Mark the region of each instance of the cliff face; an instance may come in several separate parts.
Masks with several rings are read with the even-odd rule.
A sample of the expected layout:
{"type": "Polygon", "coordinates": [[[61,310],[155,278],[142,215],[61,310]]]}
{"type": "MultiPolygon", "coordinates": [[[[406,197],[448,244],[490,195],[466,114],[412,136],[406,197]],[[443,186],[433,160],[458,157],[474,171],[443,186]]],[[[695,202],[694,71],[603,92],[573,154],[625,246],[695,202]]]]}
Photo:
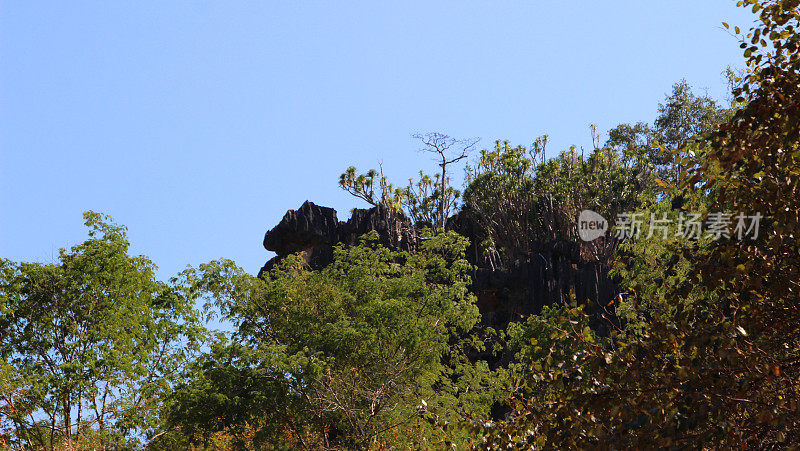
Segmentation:
{"type": "MultiPolygon", "coordinates": [[[[581,260],[576,244],[566,241],[535,243],[529,257],[513,268],[500,270],[480,266],[476,247],[478,227],[467,218],[456,215],[447,222],[450,228],[470,239],[471,244],[467,257],[476,267],[473,277],[472,291],[476,294],[483,324],[500,328],[522,316],[539,312],[543,306],[568,301],[570,291],[574,292],[578,302],[587,305],[595,318],[595,328],[602,335],[608,334],[611,323],[603,317],[613,318],[613,308],[609,307],[619,292],[618,288],[608,276],[607,269],[595,262],[581,260]]],[[[259,274],[269,270],[276,262],[287,255],[302,251],[311,268],[319,269],[332,262],[333,246],[338,243],[355,244],[359,236],[373,230],[378,232],[381,244],[392,249],[413,251],[418,244],[419,232],[410,219],[397,215],[383,205],[368,209],[354,209],[351,218],[345,222],[339,221],[335,210],[306,201],[296,210],[288,211],[279,224],[266,233],[263,244],[266,249],[274,252],[278,255],[266,263],[259,274]]]]}

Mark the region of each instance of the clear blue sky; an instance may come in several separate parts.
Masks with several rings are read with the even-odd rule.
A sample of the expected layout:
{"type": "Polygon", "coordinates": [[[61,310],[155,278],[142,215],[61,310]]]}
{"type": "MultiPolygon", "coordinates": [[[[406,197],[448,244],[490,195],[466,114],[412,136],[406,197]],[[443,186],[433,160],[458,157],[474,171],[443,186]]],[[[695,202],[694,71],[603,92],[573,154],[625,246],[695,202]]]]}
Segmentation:
{"type": "Polygon", "coordinates": [[[621,122],[653,121],[658,104],[674,82],[684,77],[701,92],[725,98],[724,68],[743,61],[736,41],[719,26],[724,21],[744,27],[754,18],[729,0],[656,1],[376,2],[46,2],[5,0],[0,3],[0,257],[30,261],[53,261],[59,249],[86,239],[81,213],[90,209],[110,214],[128,227],[134,253],[148,255],[160,266],[163,279],[185,267],[220,257],[232,258],[253,274],[271,255],[260,246],[264,232],[306,199],[336,208],[345,220],[350,208],[366,206],[337,188],[338,175],[350,164],[367,169],[381,161],[388,175],[399,182],[434,164],[418,153],[410,133],[438,130],[459,137],[480,137],[487,148],[498,138],[525,145],[544,132],[550,135],[550,153],[571,145],[590,147],[589,122],[605,131],[621,122]]]}

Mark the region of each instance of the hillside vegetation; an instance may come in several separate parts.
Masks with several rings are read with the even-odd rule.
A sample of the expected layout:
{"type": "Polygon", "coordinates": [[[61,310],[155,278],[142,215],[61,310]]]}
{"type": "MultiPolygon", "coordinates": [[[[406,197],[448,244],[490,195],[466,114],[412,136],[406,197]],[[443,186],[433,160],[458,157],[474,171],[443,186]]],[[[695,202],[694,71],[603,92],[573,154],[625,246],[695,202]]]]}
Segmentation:
{"type": "Polygon", "coordinates": [[[785,448],[800,443],[800,93],[800,0],[743,0],[758,20],[748,31],[723,23],[740,40],[745,69],[728,72],[732,99],[724,104],[694,92],[684,80],[676,83],[659,106],[655,121],[617,125],[603,142],[592,126],[592,149],[570,148],[550,155],[545,135],[526,147],[499,140],[490,148],[435,132],[417,136],[423,150],[435,156],[439,170],[395,185],[378,170],[345,169],[338,186],[390,217],[399,230],[393,242],[375,231],[337,242],[312,256],[317,242],[301,243],[308,251],[279,256],[254,277],[227,259],[184,270],[166,283],[155,279],[155,264],[144,256],[131,256],[125,227],[96,212],[84,213],[88,240],[60,253],[54,264],[0,261],[0,445],[14,449],[462,449],[785,448]],[[518,282],[548,262],[544,250],[571,255],[614,289],[613,296],[575,293],[567,283],[550,289],[546,302],[522,308],[540,289],[518,282]],[[581,240],[577,219],[584,209],[598,213],[612,226],[604,236],[590,241],[581,240]],[[210,316],[226,321],[231,330],[209,329],[210,316]],[[467,171],[463,187],[451,183],[452,173],[467,171]],[[684,233],[693,224],[703,228],[695,235],[684,233]]]}

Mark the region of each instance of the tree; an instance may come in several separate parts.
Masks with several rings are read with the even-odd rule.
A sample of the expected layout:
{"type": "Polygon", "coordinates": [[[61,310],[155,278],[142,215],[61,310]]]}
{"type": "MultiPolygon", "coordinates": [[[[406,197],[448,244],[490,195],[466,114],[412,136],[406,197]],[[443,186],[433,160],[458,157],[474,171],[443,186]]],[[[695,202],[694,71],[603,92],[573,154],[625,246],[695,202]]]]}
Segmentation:
{"type": "Polygon", "coordinates": [[[387,178],[383,174],[382,167],[380,173],[372,168],[364,174],[357,174],[357,169],[351,165],[344,174],[340,174],[339,187],[356,197],[365,201],[371,205],[375,206],[382,204],[387,206],[397,213],[402,213],[402,207],[404,200],[405,193],[402,189],[398,189],[388,182],[387,178]],[[379,192],[375,193],[376,185],[377,178],[379,192]]]}
{"type": "Polygon", "coordinates": [[[447,166],[465,159],[474,148],[479,139],[458,139],[439,132],[430,132],[423,134],[413,134],[414,138],[419,140],[423,145],[420,151],[433,154],[435,160],[441,169],[441,174],[438,180],[438,216],[434,224],[435,230],[444,230],[447,219],[456,206],[455,202],[460,195],[458,191],[448,186],[449,180],[447,173],[447,166]]]}
{"type": "Polygon", "coordinates": [[[192,302],[182,295],[180,287],[156,281],[154,264],[144,256],[130,256],[125,227],[113,223],[109,217],[88,211],[84,216],[89,232],[88,240],[67,250],[60,249],[58,264],[16,263],[6,259],[0,260],[0,352],[3,362],[0,372],[0,409],[14,446],[54,449],[75,441],[93,441],[101,446],[120,446],[135,439],[128,433],[151,434],[159,427],[160,396],[167,391],[185,360],[197,347],[202,332],[192,302]]]}
{"type": "Polygon", "coordinates": [[[464,194],[465,211],[475,217],[483,229],[484,240],[482,244],[485,260],[493,267],[511,266],[529,253],[532,240],[549,238],[554,227],[558,227],[549,210],[550,204],[544,193],[537,192],[535,182],[537,171],[544,163],[544,153],[547,137],[543,137],[529,150],[522,146],[513,147],[507,142],[496,141],[494,151],[483,150],[477,164],[467,167],[467,187],[464,194]]]}
{"type": "Polygon", "coordinates": [[[536,140],[529,149],[523,146],[511,147],[508,142],[497,141],[493,151],[484,150],[476,164],[468,167],[467,186],[464,194],[465,212],[472,215],[481,226],[486,239],[484,248],[491,265],[510,267],[530,257],[532,245],[537,241],[570,240],[580,245],[585,259],[606,263],[616,246],[613,240],[602,238],[587,244],[579,240],[575,221],[582,209],[592,209],[612,221],[618,213],[628,211],[639,205],[642,198],[652,195],[655,187],[654,168],[641,148],[618,151],[609,146],[595,149],[585,159],[574,147],[546,161],[544,157],[547,136],[536,140]]]}
{"type": "Polygon", "coordinates": [[[467,292],[469,266],[464,257],[466,240],[452,233],[425,236],[418,253],[395,252],[374,243],[374,232],[353,248],[336,247],[334,263],[319,271],[309,270],[300,256],[289,256],[261,280],[248,276],[228,261],[204,266],[196,277],[196,286],[216,294],[221,311],[237,326],[230,344],[220,343],[211,355],[198,361],[188,381],[177,390],[170,421],[196,441],[222,433],[250,440],[300,448],[333,447],[360,448],[385,445],[439,446],[435,419],[453,421],[468,412],[484,416],[495,398],[497,381],[492,381],[485,363],[471,364],[463,355],[463,335],[479,321],[474,296],[467,292]]]}
{"type": "Polygon", "coordinates": [[[654,124],[654,135],[662,144],[672,149],[684,148],[689,139],[697,135],[707,134],[713,130],[713,126],[723,119],[723,113],[717,105],[716,101],[707,96],[696,96],[687,82],[684,78],[673,85],[671,94],[665,98],[665,103],[660,103],[658,107],[658,116],[654,124]]]}
{"type": "Polygon", "coordinates": [[[450,185],[450,179],[447,171],[448,166],[466,159],[477,143],[479,139],[457,139],[438,132],[411,135],[422,142],[423,146],[420,151],[434,154],[442,173],[431,176],[420,170],[418,181],[411,179],[405,188],[398,188],[389,183],[382,170],[378,171],[372,169],[363,174],[357,174],[357,170],[353,165],[340,175],[339,186],[352,195],[374,206],[381,204],[388,206],[396,213],[409,216],[416,224],[432,226],[435,230],[444,230],[449,217],[458,207],[458,203],[461,193],[450,185]]]}
{"type": "Polygon", "coordinates": [[[620,124],[609,131],[609,137],[605,145],[614,149],[619,152],[629,151],[631,150],[650,147],[653,132],[648,124],[642,122],[638,122],[634,125],[626,124],[620,124]]]}
{"type": "Polygon", "coordinates": [[[682,159],[694,150],[695,146],[704,147],[703,138],[713,131],[715,126],[725,121],[728,114],[727,110],[718,106],[716,101],[707,96],[699,96],[695,95],[686,80],[681,80],[673,85],[671,94],[665,98],[665,103],[660,103],[658,107],[658,116],[655,121],[652,131],[652,138],[669,151],[654,155],[654,160],[662,169],[661,179],[677,182],[681,177],[682,171],[688,170],[681,163],[682,159]]]}

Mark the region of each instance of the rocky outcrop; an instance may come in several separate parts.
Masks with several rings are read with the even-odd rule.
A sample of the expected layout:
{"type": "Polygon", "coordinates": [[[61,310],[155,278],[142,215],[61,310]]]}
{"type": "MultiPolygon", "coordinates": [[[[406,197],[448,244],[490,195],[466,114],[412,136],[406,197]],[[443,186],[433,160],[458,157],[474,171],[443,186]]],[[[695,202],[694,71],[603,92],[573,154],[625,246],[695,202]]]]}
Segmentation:
{"type": "Polygon", "coordinates": [[[391,249],[409,251],[413,251],[418,244],[419,240],[418,230],[409,218],[399,215],[383,204],[369,209],[353,209],[351,218],[340,228],[339,242],[350,245],[355,244],[360,236],[370,231],[377,231],[379,235],[379,243],[391,249]]]}
{"type": "MultiPolygon", "coordinates": [[[[472,288],[477,297],[484,324],[501,327],[521,317],[540,312],[543,306],[569,301],[570,293],[574,293],[577,302],[588,306],[594,314],[596,330],[605,336],[612,324],[604,317],[613,317],[613,309],[608,308],[619,292],[617,285],[608,277],[608,269],[596,262],[588,262],[581,259],[578,247],[575,243],[562,240],[533,244],[530,255],[514,267],[501,270],[482,266],[477,244],[481,239],[478,226],[464,215],[456,215],[448,220],[448,227],[469,238],[471,243],[467,253],[468,258],[475,267],[472,288]]],[[[339,243],[349,245],[356,244],[361,235],[373,230],[378,231],[380,243],[391,249],[413,251],[419,242],[418,230],[411,220],[381,205],[368,209],[354,209],[348,222],[339,221],[335,210],[306,201],[296,210],[288,211],[279,224],[267,232],[264,239],[264,248],[278,254],[262,268],[261,272],[268,271],[278,260],[290,254],[302,251],[311,268],[322,268],[332,261],[334,246],[339,243]]]]}
{"type": "Polygon", "coordinates": [[[263,244],[266,249],[274,252],[280,256],[307,250],[324,245],[330,245],[336,243],[339,239],[339,224],[336,211],[332,208],[318,206],[306,200],[297,210],[289,210],[278,225],[266,233],[263,244]]]}
{"type": "Polygon", "coordinates": [[[396,213],[383,204],[369,209],[353,209],[351,218],[345,222],[339,221],[335,209],[319,206],[307,200],[297,210],[289,210],[278,225],[266,233],[263,244],[267,250],[275,252],[277,255],[263,266],[259,275],[268,270],[280,259],[290,254],[303,252],[304,257],[312,268],[319,269],[329,264],[332,260],[334,246],[340,243],[348,245],[356,244],[360,236],[370,231],[377,231],[379,235],[379,243],[391,249],[413,251],[418,243],[417,231],[410,219],[396,213]]]}

